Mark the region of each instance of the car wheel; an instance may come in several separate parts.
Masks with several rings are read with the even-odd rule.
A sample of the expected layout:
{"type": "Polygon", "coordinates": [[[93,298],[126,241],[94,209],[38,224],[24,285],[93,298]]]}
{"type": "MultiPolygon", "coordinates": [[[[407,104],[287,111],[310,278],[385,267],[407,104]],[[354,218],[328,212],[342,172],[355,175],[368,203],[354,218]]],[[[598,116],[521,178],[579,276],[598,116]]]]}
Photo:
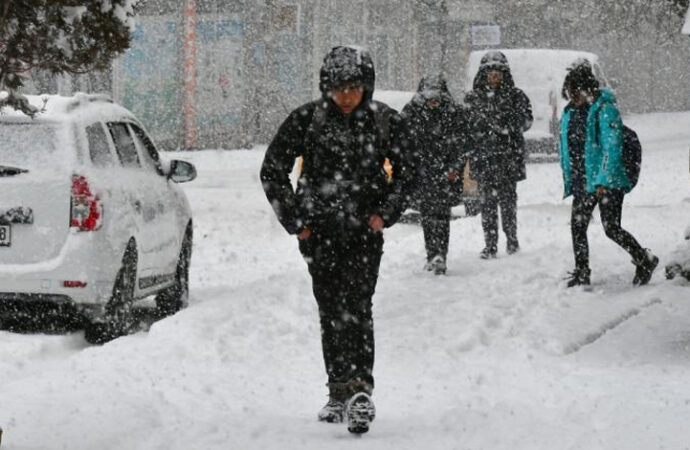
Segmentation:
{"type": "Polygon", "coordinates": [[[121,268],[115,282],[112,296],[107,305],[104,317],[88,322],[85,328],[85,339],[91,344],[102,344],[126,334],[132,323],[132,307],[136,280],[137,260],[137,254],[133,241],[126,249],[121,268]]]}
{"type": "Polygon", "coordinates": [[[189,270],[192,248],[192,234],[189,228],[183,240],[176,270],[174,284],[161,292],[156,297],[156,304],[160,314],[164,316],[171,315],[184,308],[188,305],[189,293],[189,270]]]}

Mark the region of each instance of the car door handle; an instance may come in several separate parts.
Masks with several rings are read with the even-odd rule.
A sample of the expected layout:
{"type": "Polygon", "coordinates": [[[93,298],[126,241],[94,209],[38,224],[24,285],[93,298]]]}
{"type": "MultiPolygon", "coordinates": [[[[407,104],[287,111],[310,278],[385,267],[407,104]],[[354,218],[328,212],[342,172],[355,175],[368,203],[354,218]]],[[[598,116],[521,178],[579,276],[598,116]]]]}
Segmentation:
{"type": "Polygon", "coordinates": [[[142,210],[142,204],[140,200],[134,200],[133,205],[136,211],[136,212],[140,213],[142,210]]]}

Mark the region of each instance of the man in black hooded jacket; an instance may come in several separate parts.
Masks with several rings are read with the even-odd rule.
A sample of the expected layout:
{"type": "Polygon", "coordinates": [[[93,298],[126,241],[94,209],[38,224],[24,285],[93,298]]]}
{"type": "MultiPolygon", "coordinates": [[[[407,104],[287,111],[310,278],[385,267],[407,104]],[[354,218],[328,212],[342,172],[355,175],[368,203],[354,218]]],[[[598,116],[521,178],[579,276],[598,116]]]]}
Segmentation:
{"type": "Polygon", "coordinates": [[[432,271],[437,275],[445,274],[447,269],[446,260],[449,243],[451,211],[454,201],[462,191],[462,177],[467,138],[467,129],[464,109],[456,104],[442,76],[430,76],[421,80],[416,94],[404,108],[401,114],[408,124],[410,137],[417,159],[418,181],[413,200],[419,201],[419,206],[427,256],[425,270],[432,271]]]}
{"type": "Polygon", "coordinates": [[[372,100],[375,78],[373,62],[367,51],[352,47],[339,46],[332,49],[326,56],[320,72],[321,97],[294,110],[281,126],[266,152],[260,175],[266,195],[284,229],[298,237],[299,247],[308,265],[320,316],[324,360],[328,376],[329,400],[318,416],[320,421],[341,422],[347,417],[350,432],[365,432],[374,415],[373,403],[370,397],[373,387],[374,340],[372,312],[372,298],[376,285],[383,244],[382,230],[397,221],[405,206],[405,198],[413,177],[405,128],[399,115],[386,105],[372,100]],[[297,157],[302,157],[302,167],[295,192],[289,178],[297,157]],[[393,169],[393,176],[389,180],[383,166],[387,157],[393,169]]]}
{"type": "Polygon", "coordinates": [[[485,246],[480,255],[483,259],[495,258],[497,252],[498,234],[498,210],[500,205],[502,226],[507,239],[506,253],[511,254],[520,250],[517,235],[517,182],[526,178],[523,132],[531,127],[533,120],[530,102],[524,92],[515,86],[505,54],[493,50],[482,57],[479,70],[474,80],[473,89],[465,98],[469,111],[472,144],[471,171],[478,181],[480,192],[481,215],[485,241],[485,246]]]}

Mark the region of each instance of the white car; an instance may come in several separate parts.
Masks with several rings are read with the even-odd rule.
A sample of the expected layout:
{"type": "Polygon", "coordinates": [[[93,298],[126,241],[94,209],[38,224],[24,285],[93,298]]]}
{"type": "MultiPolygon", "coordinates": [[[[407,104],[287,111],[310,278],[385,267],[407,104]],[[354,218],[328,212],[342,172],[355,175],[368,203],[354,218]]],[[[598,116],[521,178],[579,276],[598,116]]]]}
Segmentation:
{"type": "Polygon", "coordinates": [[[165,163],[140,123],[132,113],[103,96],[78,94],[73,97],[45,96],[28,96],[30,103],[43,110],[33,119],[7,107],[0,111],[0,319],[19,310],[72,313],[85,318],[86,338],[91,342],[102,342],[116,337],[126,324],[134,301],[155,294],[157,307],[168,315],[187,305],[188,277],[192,245],[192,214],[187,198],[177,183],[194,180],[197,171],[190,163],[175,160],[165,163]]]}

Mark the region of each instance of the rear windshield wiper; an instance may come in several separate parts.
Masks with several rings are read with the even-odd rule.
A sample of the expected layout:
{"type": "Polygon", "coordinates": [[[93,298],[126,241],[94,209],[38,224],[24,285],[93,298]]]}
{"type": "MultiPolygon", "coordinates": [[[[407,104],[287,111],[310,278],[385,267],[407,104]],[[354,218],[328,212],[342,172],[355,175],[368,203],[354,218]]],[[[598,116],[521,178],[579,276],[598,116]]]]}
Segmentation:
{"type": "Polygon", "coordinates": [[[12,176],[28,172],[28,170],[16,167],[6,166],[0,165],[0,176],[12,176]]]}

